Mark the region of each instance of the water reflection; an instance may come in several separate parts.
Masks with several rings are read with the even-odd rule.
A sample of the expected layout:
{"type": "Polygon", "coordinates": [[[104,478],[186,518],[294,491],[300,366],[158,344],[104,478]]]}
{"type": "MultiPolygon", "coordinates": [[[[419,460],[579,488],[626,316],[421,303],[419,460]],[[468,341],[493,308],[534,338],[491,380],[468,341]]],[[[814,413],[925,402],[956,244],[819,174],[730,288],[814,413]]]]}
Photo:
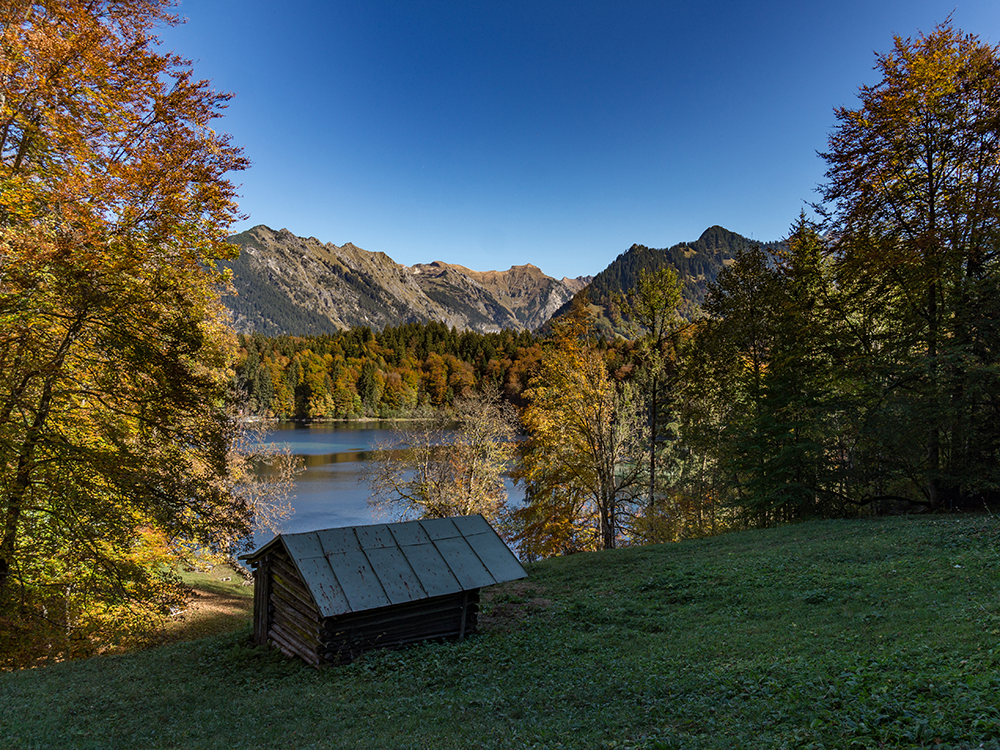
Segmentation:
{"type": "MultiPolygon", "coordinates": [[[[299,458],[304,469],[296,478],[295,497],[291,501],[295,511],[283,525],[282,531],[292,533],[330,527],[370,524],[384,519],[376,519],[367,503],[369,493],[367,484],[363,482],[363,465],[371,458],[374,444],[391,436],[391,427],[377,423],[345,424],[278,424],[268,431],[267,441],[286,448],[299,458]]],[[[258,532],[255,536],[255,547],[272,538],[272,533],[258,532]]]]}
{"type": "Polygon", "coordinates": [[[306,469],[311,468],[320,467],[328,464],[345,463],[361,463],[369,460],[373,453],[372,451],[353,451],[349,452],[327,454],[305,455],[301,455],[302,464],[306,469]]]}
{"type": "MultiPolygon", "coordinates": [[[[305,469],[296,479],[295,496],[291,502],[296,512],[283,524],[282,532],[293,533],[331,527],[362,525],[397,519],[377,517],[368,504],[369,488],[363,480],[365,463],[373,458],[375,445],[388,439],[396,426],[391,423],[373,423],[299,424],[276,424],[267,434],[268,442],[287,447],[292,453],[300,458],[305,469]]],[[[271,539],[273,533],[255,533],[255,547],[271,539]]],[[[507,483],[512,502],[518,502],[512,483],[507,483]]]]}

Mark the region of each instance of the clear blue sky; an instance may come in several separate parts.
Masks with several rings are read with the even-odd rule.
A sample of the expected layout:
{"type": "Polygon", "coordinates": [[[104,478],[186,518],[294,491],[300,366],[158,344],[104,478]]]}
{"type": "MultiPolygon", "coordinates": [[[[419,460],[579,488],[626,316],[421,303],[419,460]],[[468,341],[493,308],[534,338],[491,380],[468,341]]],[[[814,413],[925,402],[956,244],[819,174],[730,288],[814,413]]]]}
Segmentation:
{"type": "Polygon", "coordinates": [[[839,105],[854,106],[859,85],[876,82],[873,52],[890,50],[894,35],[914,36],[953,15],[954,25],[995,45],[1000,42],[999,0],[853,0],[622,2],[357,0],[353,2],[290,0],[182,0],[177,11],[189,22],[162,35],[166,46],[192,59],[197,75],[236,95],[221,126],[244,147],[254,166],[241,176],[241,207],[250,217],[235,230],[259,224],[387,254],[404,264],[441,260],[487,271],[530,262],[556,277],[596,274],[634,242],[658,248],[693,239],[714,223],[758,240],[782,239],[823,178],[822,151],[839,105]]]}

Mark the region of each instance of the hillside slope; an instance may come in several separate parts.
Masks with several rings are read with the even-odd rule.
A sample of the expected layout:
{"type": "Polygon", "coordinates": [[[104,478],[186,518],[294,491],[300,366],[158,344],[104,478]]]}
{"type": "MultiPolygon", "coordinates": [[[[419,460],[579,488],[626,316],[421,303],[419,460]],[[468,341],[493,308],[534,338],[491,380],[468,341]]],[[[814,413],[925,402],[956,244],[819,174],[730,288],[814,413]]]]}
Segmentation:
{"type": "MultiPolygon", "coordinates": [[[[720,226],[712,226],[704,231],[698,239],[692,242],[681,242],[668,248],[660,249],[634,244],[594,277],[586,291],[598,314],[597,326],[609,334],[613,328],[609,313],[609,304],[612,294],[625,292],[635,287],[642,271],[651,272],[665,266],[676,268],[682,287],[682,315],[690,318],[702,303],[709,284],[715,281],[720,271],[732,262],[740,247],[761,246],[776,250],[781,247],[781,243],[763,243],[748,239],[720,226]]],[[[552,316],[557,318],[569,309],[570,301],[552,316]]]]}
{"type": "Polygon", "coordinates": [[[531,265],[515,266],[507,271],[476,272],[458,265],[438,262],[410,267],[395,262],[386,254],[366,251],[349,243],[339,246],[260,225],[229,239],[242,248],[240,258],[228,264],[233,270],[236,295],[224,299],[232,313],[237,331],[268,334],[317,334],[364,326],[375,329],[412,322],[438,321],[456,329],[486,332],[504,329],[535,330],[588,282],[589,278],[555,280],[531,265]]]}
{"type": "Polygon", "coordinates": [[[0,748],[334,747],[351,748],[627,748],[631,750],[831,748],[1000,748],[1000,521],[988,516],[933,516],[805,523],[675,544],[571,555],[528,566],[529,579],[485,590],[480,635],[460,641],[371,654],[347,666],[319,670],[246,645],[249,631],[135,653],[0,675],[0,748]]]}

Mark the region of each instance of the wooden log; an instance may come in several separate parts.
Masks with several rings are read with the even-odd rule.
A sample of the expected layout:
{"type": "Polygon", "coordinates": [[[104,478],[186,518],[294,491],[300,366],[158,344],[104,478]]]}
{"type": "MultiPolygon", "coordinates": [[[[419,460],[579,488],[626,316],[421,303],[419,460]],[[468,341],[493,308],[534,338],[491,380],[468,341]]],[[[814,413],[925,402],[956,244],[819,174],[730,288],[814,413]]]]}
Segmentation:
{"type": "Polygon", "coordinates": [[[255,645],[263,645],[267,643],[269,584],[270,578],[265,569],[257,569],[254,580],[254,612],[253,617],[254,641],[255,645]]]}
{"type": "Polygon", "coordinates": [[[364,632],[368,630],[389,631],[406,631],[420,628],[429,623],[439,623],[443,622],[452,623],[456,627],[460,627],[461,613],[457,608],[443,611],[417,612],[405,618],[401,618],[393,616],[384,618],[366,617],[362,619],[331,618],[323,622],[323,631],[330,634],[336,633],[359,632],[364,632]]]}
{"type": "Polygon", "coordinates": [[[320,641],[320,637],[319,632],[301,624],[288,616],[287,612],[278,610],[272,619],[272,627],[277,624],[281,626],[284,631],[289,633],[293,633],[305,644],[317,645],[320,641]]]}
{"type": "Polygon", "coordinates": [[[284,564],[277,561],[271,567],[272,574],[285,582],[288,587],[296,591],[303,598],[307,600],[312,600],[312,595],[304,581],[301,578],[298,572],[291,563],[284,564]]]}
{"type": "Polygon", "coordinates": [[[287,649],[292,652],[290,655],[298,656],[308,663],[314,665],[319,665],[320,659],[317,650],[302,642],[278,623],[273,623],[270,632],[270,638],[281,646],[284,646],[283,651],[287,649]]]}
{"type": "Polygon", "coordinates": [[[329,618],[323,623],[349,623],[355,627],[363,628],[375,623],[384,624],[395,622],[411,622],[416,619],[432,617],[451,612],[460,617],[461,605],[460,595],[453,595],[448,597],[438,597],[405,604],[354,613],[350,613],[333,618],[329,618]]]}
{"type": "Polygon", "coordinates": [[[408,637],[393,641],[374,639],[358,640],[341,643],[325,643],[320,650],[320,656],[325,661],[338,661],[345,662],[353,659],[365,652],[382,648],[393,650],[429,641],[458,640],[457,630],[449,629],[441,632],[430,632],[417,636],[408,637]]]}
{"type": "Polygon", "coordinates": [[[298,656],[298,649],[294,641],[288,638],[280,628],[272,628],[269,632],[269,642],[280,649],[286,656],[298,656]]]}
{"type": "Polygon", "coordinates": [[[272,603],[280,599],[287,606],[294,607],[300,615],[314,622],[319,626],[322,621],[322,619],[314,603],[310,601],[305,601],[294,591],[290,589],[280,579],[275,578],[272,583],[272,603]]]}
{"type": "Polygon", "coordinates": [[[288,598],[294,599],[300,603],[305,610],[312,610],[319,614],[315,604],[310,594],[295,585],[294,582],[290,582],[284,575],[277,571],[272,571],[271,576],[271,582],[272,588],[279,585],[286,594],[288,598]]]}
{"type": "Polygon", "coordinates": [[[280,617],[294,623],[301,630],[305,633],[309,633],[311,637],[317,640],[321,637],[322,631],[317,621],[308,618],[301,615],[294,607],[288,606],[284,606],[279,608],[272,617],[280,617]]]}

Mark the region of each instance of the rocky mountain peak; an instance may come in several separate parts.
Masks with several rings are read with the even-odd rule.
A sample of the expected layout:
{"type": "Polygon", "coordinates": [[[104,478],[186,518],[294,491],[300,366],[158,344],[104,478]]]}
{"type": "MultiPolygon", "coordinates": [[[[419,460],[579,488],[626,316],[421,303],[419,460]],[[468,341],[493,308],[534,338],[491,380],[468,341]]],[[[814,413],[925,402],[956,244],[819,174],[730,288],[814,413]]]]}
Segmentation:
{"type": "Polygon", "coordinates": [[[438,261],[409,267],[395,262],[386,253],[365,251],[348,242],[341,246],[295,235],[286,229],[276,231],[261,224],[229,239],[245,251],[231,264],[237,294],[226,299],[238,331],[260,331],[269,335],[319,333],[359,326],[377,328],[411,322],[438,320],[461,330],[537,329],[586,283],[579,280],[555,280],[530,263],[501,271],[478,272],[457,264],[438,261]]]}

